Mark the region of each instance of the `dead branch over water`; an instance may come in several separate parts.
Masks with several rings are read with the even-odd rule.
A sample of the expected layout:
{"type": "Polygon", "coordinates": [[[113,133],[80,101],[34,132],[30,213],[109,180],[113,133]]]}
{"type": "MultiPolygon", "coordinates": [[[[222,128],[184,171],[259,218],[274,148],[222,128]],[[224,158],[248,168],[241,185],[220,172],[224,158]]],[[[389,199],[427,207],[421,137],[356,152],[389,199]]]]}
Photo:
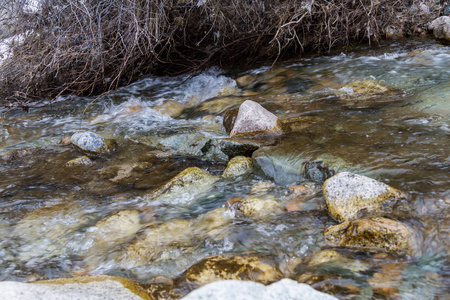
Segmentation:
{"type": "Polygon", "coordinates": [[[170,75],[198,70],[211,65],[226,67],[236,64],[250,64],[259,59],[277,60],[279,57],[313,51],[324,53],[335,47],[363,41],[377,42],[387,26],[409,28],[413,22],[423,22],[433,14],[426,15],[409,9],[420,1],[413,0],[345,0],[341,1],[323,0],[298,1],[294,0],[59,0],[42,0],[37,9],[29,9],[27,0],[13,0],[6,4],[0,4],[0,22],[8,26],[6,36],[19,35],[21,40],[13,47],[13,56],[0,66],[0,98],[7,104],[22,105],[37,99],[67,94],[84,95],[99,94],[127,84],[147,73],[164,73],[170,75]]]}

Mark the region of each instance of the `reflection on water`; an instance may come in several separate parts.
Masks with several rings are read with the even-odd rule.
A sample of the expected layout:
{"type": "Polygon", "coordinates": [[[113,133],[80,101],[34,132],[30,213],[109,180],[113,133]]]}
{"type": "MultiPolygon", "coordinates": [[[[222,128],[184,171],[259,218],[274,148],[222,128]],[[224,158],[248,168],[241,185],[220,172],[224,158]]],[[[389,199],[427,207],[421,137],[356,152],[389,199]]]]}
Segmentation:
{"type": "MultiPolygon", "coordinates": [[[[196,75],[171,78],[147,78],[109,94],[104,99],[78,98],[69,103],[63,98],[29,113],[9,112],[0,119],[0,152],[4,159],[0,161],[0,280],[27,280],[32,276],[39,279],[85,274],[109,274],[130,277],[144,281],[159,275],[175,277],[206,256],[225,253],[238,254],[253,252],[274,256],[285,275],[310,284],[318,289],[342,296],[357,295],[365,299],[401,295],[404,299],[444,297],[449,281],[450,183],[449,121],[450,48],[433,44],[399,44],[371,51],[365,50],[329,57],[307,58],[283,62],[274,69],[264,66],[237,75],[251,75],[254,81],[251,86],[238,88],[234,80],[237,76],[212,69],[196,75]],[[230,208],[226,212],[209,219],[207,213],[226,206],[229,199],[249,196],[262,179],[253,174],[219,180],[188,203],[169,204],[162,201],[147,201],[145,197],[187,167],[197,166],[219,176],[227,165],[223,161],[190,156],[171,151],[182,146],[177,144],[161,150],[161,139],[182,134],[199,134],[195,141],[207,139],[207,143],[227,136],[222,126],[223,110],[236,107],[246,99],[256,100],[284,120],[299,118],[292,132],[283,138],[280,145],[293,145],[293,161],[301,153],[306,156],[339,158],[347,169],[370,176],[409,193],[412,198],[406,203],[400,203],[394,212],[397,218],[410,222],[424,231],[424,256],[417,258],[352,252],[340,248],[341,260],[315,265],[307,262],[314,251],[327,248],[322,236],[326,227],[336,224],[327,213],[320,189],[302,203],[289,206],[303,208],[261,219],[242,217],[230,208]],[[117,140],[119,151],[94,158],[91,165],[67,167],[67,162],[82,155],[76,149],[60,144],[60,140],[80,130],[89,130],[117,140]],[[118,241],[95,235],[108,217],[125,210],[139,213],[138,223],[118,241]],[[159,232],[158,243],[148,242],[147,246],[158,250],[143,262],[123,262],[124,254],[152,231],[159,232]],[[180,117],[173,118],[155,109],[169,99],[182,103],[184,110],[180,117]],[[189,226],[163,227],[173,220],[185,220],[189,226]],[[7,151],[24,148],[35,149],[12,156],[7,151]],[[296,268],[289,265],[300,260],[296,268]],[[429,105],[424,101],[439,101],[429,105]]],[[[261,193],[287,204],[291,192],[288,187],[272,186],[261,193]]]]}

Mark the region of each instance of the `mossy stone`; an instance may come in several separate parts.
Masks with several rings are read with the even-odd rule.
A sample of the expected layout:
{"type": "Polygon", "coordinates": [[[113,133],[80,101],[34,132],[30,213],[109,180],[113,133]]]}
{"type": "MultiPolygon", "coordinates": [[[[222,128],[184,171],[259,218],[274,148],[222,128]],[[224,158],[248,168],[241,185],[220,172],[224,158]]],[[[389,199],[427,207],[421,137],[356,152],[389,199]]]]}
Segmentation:
{"type": "Polygon", "coordinates": [[[240,156],[236,156],[231,159],[228,164],[226,169],[224,170],[223,175],[224,178],[234,177],[246,174],[251,172],[252,168],[252,159],[249,157],[240,156]]]}
{"type": "Polygon", "coordinates": [[[360,219],[351,221],[347,221],[341,224],[329,227],[324,231],[325,240],[328,245],[336,247],[345,247],[361,251],[374,252],[384,252],[401,254],[407,254],[415,256],[420,255],[421,249],[420,243],[421,239],[418,231],[412,227],[402,222],[381,217],[374,217],[376,218],[360,219]]]}
{"type": "Polygon", "coordinates": [[[274,282],[281,279],[281,273],[274,267],[255,256],[238,256],[217,255],[208,257],[190,267],[182,276],[186,281],[202,286],[208,283],[220,280],[249,280],[266,284],[274,282]]]}

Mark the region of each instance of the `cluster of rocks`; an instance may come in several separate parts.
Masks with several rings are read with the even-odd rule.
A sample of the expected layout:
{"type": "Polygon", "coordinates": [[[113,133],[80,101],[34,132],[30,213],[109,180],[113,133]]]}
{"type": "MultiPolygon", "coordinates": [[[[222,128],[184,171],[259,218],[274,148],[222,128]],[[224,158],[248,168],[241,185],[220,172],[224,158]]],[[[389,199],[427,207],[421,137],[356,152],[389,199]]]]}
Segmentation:
{"type": "MultiPolygon", "coordinates": [[[[100,264],[97,257],[126,242],[130,243],[113,259],[125,268],[142,267],[161,257],[170,257],[172,249],[179,248],[183,251],[194,251],[199,242],[207,240],[223,240],[232,228],[234,218],[246,218],[254,220],[263,220],[295,211],[326,210],[339,223],[326,229],[323,235],[328,246],[366,252],[416,256],[421,254],[420,231],[408,223],[386,217],[390,215],[395,204],[409,198],[407,194],[366,176],[355,174],[349,164],[338,157],[305,153],[306,145],[315,145],[308,137],[296,138],[295,142],[283,139],[285,135],[303,131],[305,126],[317,125],[323,120],[313,117],[301,117],[282,121],[255,101],[239,99],[239,108],[225,108],[224,127],[230,137],[221,139],[206,138],[200,134],[184,134],[160,139],[151,143],[179,154],[229,162],[221,176],[213,175],[198,167],[187,168],[143,199],[151,203],[163,203],[167,205],[192,205],[200,195],[207,193],[219,181],[231,180],[253,173],[283,186],[288,186],[289,196],[279,199],[267,192],[275,185],[266,181],[256,185],[249,196],[229,199],[224,206],[192,219],[178,219],[157,223],[143,223],[139,210],[124,210],[105,217],[92,226],[86,239],[92,241],[92,247],[82,254],[85,263],[93,270],[100,264]],[[309,201],[319,194],[322,189],[324,202],[309,201]]],[[[153,299],[153,293],[178,298],[195,288],[201,287],[188,295],[186,299],[246,297],[250,299],[280,297],[284,299],[298,299],[298,293],[304,294],[306,299],[335,299],[331,295],[321,294],[307,286],[284,278],[295,266],[289,266],[282,272],[274,262],[256,255],[215,255],[204,258],[191,266],[179,278],[156,280],[152,287],[145,290],[121,279],[89,277],[66,282],[43,282],[25,287],[16,283],[0,283],[11,297],[36,298],[38,294],[48,299],[69,297],[89,293],[92,299],[108,290],[111,299],[120,298],[131,290],[140,297],[153,299]],[[61,284],[61,288],[52,288],[55,283],[61,284]],[[235,280],[251,280],[256,282],[244,282],[235,280]]],[[[75,214],[70,206],[62,208],[40,209],[21,220],[12,235],[26,244],[34,242],[41,233],[43,216],[48,215],[54,219],[58,213],[80,220],[69,229],[56,222],[46,235],[49,240],[59,241],[41,249],[41,255],[57,252],[58,245],[67,242],[66,231],[84,226],[89,222],[87,216],[75,214]],[[29,230],[30,223],[35,230],[29,230]]],[[[70,168],[93,164],[97,157],[111,154],[120,146],[117,142],[92,132],[78,132],[66,140],[84,155],[65,163],[70,168]]],[[[388,88],[377,82],[367,80],[352,83],[337,92],[343,102],[349,100],[348,89],[357,94],[368,95],[388,93],[388,88]]],[[[238,86],[250,93],[256,89],[264,90],[267,84],[274,84],[288,80],[289,74],[277,73],[272,77],[252,76],[238,79],[238,86]]],[[[345,263],[347,268],[364,271],[368,268],[342,257],[336,250],[324,250],[307,259],[310,267],[331,262],[345,263]]],[[[7,160],[27,155],[37,150],[16,150],[2,157],[7,160]]],[[[25,261],[33,256],[24,251],[18,259],[25,261]]],[[[312,279],[305,276],[297,278],[297,282],[307,282],[312,279]]],[[[177,117],[183,111],[178,107],[177,117]]],[[[134,295],[123,296],[132,299],[134,295]]]]}
{"type": "MultiPolygon", "coordinates": [[[[157,258],[169,255],[172,248],[194,249],[201,239],[223,240],[233,224],[233,218],[241,217],[262,220],[293,211],[327,208],[330,215],[340,223],[324,230],[325,241],[332,247],[342,247],[365,252],[381,252],[402,255],[420,255],[420,232],[407,223],[385,217],[396,203],[408,198],[406,194],[387,185],[367,177],[344,171],[345,163],[334,157],[324,157],[317,159],[292,157],[292,153],[274,156],[279,151],[298,148],[298,145],[278,144],[279,137],[291,131],[290,123],[283,122],[256,102],[245,100],[228,125],[233,152],[225,150],[230,158],[228,165],[221,176],[215,176],[197,167],[187,168],[154,192],[144,197],[145,201],[176,205],[193,203],[198,195],[209,191],[217,181],[246,175],[253,172],[268,178],[281,185],[290,185],[290,195],[283,200],[267,194],[274,184],[260,184],[253,189],[249,196],[229,199],[224,207],[213,210],[194,219],[177,219],[161,223],[141,224],[140,212],[135,210],[121,211],[101,220],[93,226],[87,239],[92,240],[92,246],[84,255],[86,264],[94,268],[100,263],[97,259],[100,253],[107,252],[125,241],[130,241],[130,245],[113,258],[125,268],[144,266],[157,258]],[[309,203],[305,200],[317,195],[322,184],[325,203],[309,203]],[[293,185],[297,181],[312,180],[307,184],[293,185]],[[265,144],[267,140],[271,140],[272,146],[265,144]]],[[[205,286],[191,294],[185,299],[200,299],[206,295],[217,298],[230,296],[230,286],[242,288],[241,295],[257,298],[263,294],[280,293],[286,297],[296,290],[306,289],[305,293],[317,293],[302,285],[285,279],[265,288],[257,283],[221,282],[221,280],[250,280],[265,284],[276,282],[285,276],[274,265],[255,255],[237,256],[216,255],[204,259],[190,267],[177,280],[164,282],[165,289],[160,290],[161,284],[154,285],[160,295],[169,293],[174,297],[178,297],[195,288],[205,286]],[[290,289],[274,292],[278,286],[290,289]]],[[[95,157],[110,153],[118,147],[116,142],[91,132],[79,132],[70,137],[70,143],[86,155],[68,162],[66,166],[89,165],[95,157]]],[[[325,254],[327,261],[336,260],[337,252],[329,254],[322,253],[313,257],[308,265],[320,264],[325,254]]],[[[48,283],[31,287],[30,294],[48,292],[48,283]]],[[[56,227],[54,231],[57,240],[62,240],[65,231],[56,227]]],[[[28,239],[24,234],[19,225],[17,232],[19,239],[28,239]]],[[[333,299],[330,295],[318,294],[317,299],[333,299]]],[[[53,289],[54,297],[59,297],[60,290],[53,289]]],[[[111,281],[102,281],[100,286],[111,285],[111,281]]],[[[16,287],[3,283],[9,288],[14,291],[16,287]]],[[[73,226],[83,226],[83,220],[73,226]]],[[[42,214],[37,211],[36,222],[42,214]]],[[[30,217],[22,222],[29,224],[30,217]]],[[[76,219],[84,220],[82,216],[76,219]]]]}

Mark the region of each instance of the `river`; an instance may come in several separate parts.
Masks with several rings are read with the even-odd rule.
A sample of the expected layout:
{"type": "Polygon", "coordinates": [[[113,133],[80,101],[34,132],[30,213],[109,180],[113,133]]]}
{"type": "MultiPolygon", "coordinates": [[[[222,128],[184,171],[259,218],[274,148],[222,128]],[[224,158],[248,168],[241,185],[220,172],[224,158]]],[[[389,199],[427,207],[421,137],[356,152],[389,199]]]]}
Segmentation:
{"type": "Polygon", "coordinates": [[[31,106],[30,112],[0,110],[0,221],[0,280],[25,281],[81,275],[114,275],[128,277],[144,283],[157,276],[176,278],[196,262],[211,255],[256,253],[269,258],[284,275],[311,284],[316,288],[343,298],[374,299],[446,299],[450,283],[450,181],[450,48],[425,40],[410,40],[405,42],[393,41],[375,49],[361,47],[334,56],[306,57],[279,62],[271,69],[270,61],[250,69],[226,71],[217,68],[176,77],[147,77],[98,99],[94,97],[61,97],[51,103],[45,100],[31,106]],[[168,203],[148,200],[148,195],[186,168],[196,166],[218,177],[225,170],[228,158],[222,154],[206,153],[195,145],[229,137],[222,126],[224,112],[237,107],[245,100],[256,101],[283,120],[295,120],[295,127],[279,143],[293,165],[309,160],[334,161],[338,168],[374,178],[409,194],[409,199],[395,207],[392,216],[418,228],[421,233],[421,255],[416,256],[361,252],[342,248],[335,249],[342,259],[315,266],[307,263],[318,251],[329,249],[322,236],[325,228],[338,223],[328,215],[321,189],[322,179],[281,177],[270,180],[256,172],[229,178],[220,178],[208,188],[168,203]],[[232,211],[226,211],[227,217],[205,230],[216,234],[202,234],[196,227],[208,212],[225,209],[228,199],[250,196],[251,193],[277,200],[286,210],[283,214],[257,219],[239,217],[232,211]],[[78,149],[59,143],[76,132],[88,130],[117,141],[117,151],[91,158],[93,164],[68,167],[67,162],[83,155],[78,149]],[[121,211],[138,212],[139,216],[136,227],[107,243],[99,235],[99,222],[121,211]],[[149,259],[130,258],[125,264],[121,258],[128,247],[148,232],[148,228],[164,228],[158,232],[158,251],[149,259]],[[306,185],[312,191],[297,205],[292,199],[292,185],[306,185]],[[165,226],[175,220],[188,220],[194,229],[188,233],[180,226],[165,226]],[[171,117],[158,106],[169,100],[179,103],[168,110],[177,117],[171,117]],[[249,74],[250,83],[239,87],[234,79],[249,74]],[[386,286],[381,291],[374,278],[386,286]],[[32,149],[11,155],[16,149],[32,149]]]}

